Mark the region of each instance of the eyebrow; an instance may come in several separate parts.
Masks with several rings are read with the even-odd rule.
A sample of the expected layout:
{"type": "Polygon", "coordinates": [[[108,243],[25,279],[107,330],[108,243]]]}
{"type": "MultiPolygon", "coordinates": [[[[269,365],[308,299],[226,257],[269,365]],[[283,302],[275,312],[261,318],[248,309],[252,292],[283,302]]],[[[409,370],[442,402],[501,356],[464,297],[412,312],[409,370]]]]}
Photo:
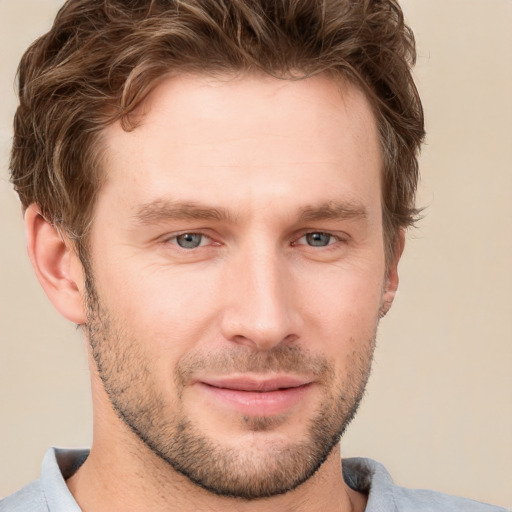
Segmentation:
{"type": "Polygon", "coordinates": [[[145,224],[154,224],[169,220],[209,220],[224,221],[233,220],[233,215],[224,208],[203,206],[193,202],[178,202],[166,200],[158,200],[140,206],[133,217],[138,223],[145,224]]]}
{"type": "Polygon", "coordinates": [[[340,202],[331,201],[315,207],[307,207],[302,209],[299,218],[300,222],[314,222],[326,220],[365,220],[368,216],[367,209],[362,205],[357,203],[344,201],[340,202]]]}
{"type": "MultiPolygon", "coordinates": [[[[192,202],[180,202],[161,199],[141,205],[132,218],[137,222],[144,225],[155,224],[170,220],[209,220],[236,223],[236,216],[225,208],[219,207],[213,207],[192,202]]],[[[299,223],[312,222],[327,220],[339,220],[366,219],[368,215],[366,208],[361,204],[345,201],[341,202],[331,201],[315,206],[307,206],[299,210],[298,217],[299,223]]]]}

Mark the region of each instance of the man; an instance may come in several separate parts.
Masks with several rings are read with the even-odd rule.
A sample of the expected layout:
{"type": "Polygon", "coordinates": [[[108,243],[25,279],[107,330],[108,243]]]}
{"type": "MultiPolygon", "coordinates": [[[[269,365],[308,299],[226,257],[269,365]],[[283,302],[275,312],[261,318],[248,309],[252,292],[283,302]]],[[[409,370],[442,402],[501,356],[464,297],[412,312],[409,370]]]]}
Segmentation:
{"type": "Polygon", "coordinates": [[[419,510],[498,510],[494,507],[432,493],[408,491],[394,486],[383,468],[370,460],[339,460],[339,438],[355,413],[368,378],[378,321],[389,310],[398,284],[397,266],[404,244],[404,229],[414,221],[418,150],[423,136],[422,110],[408,67],[414,60],[414,41],[395,2],[254,2],[168,1],[138,2],[70,0],[61,11],[52,30],[29,49],[20,66],[20,106],[17,113],[11,166],[13,181],[24,206],[29,252],[37,277],[58,311],[83,329],[89,345],[94,411],[94,441],[90,452],[48,451],[41,479],[1,503],[0,510],[419,510]]]}

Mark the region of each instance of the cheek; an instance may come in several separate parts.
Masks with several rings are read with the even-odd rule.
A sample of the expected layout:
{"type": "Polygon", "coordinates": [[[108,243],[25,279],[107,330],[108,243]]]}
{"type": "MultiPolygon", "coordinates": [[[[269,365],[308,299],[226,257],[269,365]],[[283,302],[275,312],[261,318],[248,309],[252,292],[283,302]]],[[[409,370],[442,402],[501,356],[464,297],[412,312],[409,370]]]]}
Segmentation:
{"type": "Polygon", "coordinates": [[[374,310],[378,310],[382,297],[384,281],[384,266],[371,261],[365,261],[361,259],[355,263],[351,262],[320,265],[308,268],[301,267],[297,269],[293,279],[298,288],[297,293],[301,293],[310,303],[310,309],[321,315],[328,311],[337,311],[341,314],[365,317],[367,314],[371,315],[374,310]]]}
{"type": "MultiPolygon", "coordinates": [[[[144,350],[153,357],[175,362],[190,350],[199,347],[211,346],[219,339],[220,325],[224,308],[229,306],[228,290],[233,282],[233,269],[227,260],[220,264],[147,265],[137,256],[119,253],[104,255],[98,262],[95,277],[98,293],[120,326],[135,339],[144,341],[144,350]]],[[[289,303],[285,306],[302,317],[300,337],[313,350],[338,354],[343,345],[349,350],[352,339],[355,343],[374,338],[381,299],[384,269],[373,253],[364,257],[354,258],[353,262],[330,264],[288,262],[283,271],[286,277],[281,284],[288,290],[280,296],[289,303]]]]}
{"type": "Polygon", "coordinates": [[[303,281],[301,286],[302,292],[295,293],[302,296],[300,301],[305,328],[312,331],[305,337],[310,338],[321,333],[321,339],[329,346],[323,348],[335,354],[346,354],[351,351],[358,350],[359,344],[365,345],[373,341],[378,322],[382,293],[383,279],[380,268],[362,265],[358,267],[333,267],[315,272],[314,278],[303,281]]]}
{"type": "Polygon", "coordinates": [[[112,267],[107,264],[104,268],[109,268],[109,272],[104,272],[101,281],[98,277],[98,292],[119,324],[134,338],[145,342],[145,350],[160,356],[171,355],[174,360],[191,348],[193,344],[200,342],[216,329],[214,324],[220,304],[215,293],[215,278],[212,272],[191,272],[184,268],[164,268],[160,266],[146,267],[139,266],[135,272],[129,265],[112,267]]]}

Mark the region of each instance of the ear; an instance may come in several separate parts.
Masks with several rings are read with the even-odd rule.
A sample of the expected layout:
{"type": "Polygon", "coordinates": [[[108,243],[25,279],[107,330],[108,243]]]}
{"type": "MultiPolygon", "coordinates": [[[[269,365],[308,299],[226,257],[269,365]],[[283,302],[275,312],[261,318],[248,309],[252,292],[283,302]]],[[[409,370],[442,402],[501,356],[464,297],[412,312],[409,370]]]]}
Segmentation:
{"type": "Polygon", "coordinates": [[[36,275],[45,292],[57,310],[66,318],[76,324],[81,325],[85,323],[86,317],[83,300],[84,280],[83,269],[79,259],[75,252],[71,242],[60,234],[56,227],[44,218],[36,204],[31,204],[25,212],[25,228],[28,253],[36,275]]]}
{"type": "Polygon", "coordinates": [[[395,297],[399,282],[398,269],[398,264],[404,249],[405,243],[405,229],[400,229],[395,241],[394,246],[393,254],[390,261],[387,264],[386,278],[381,301],[380,314],[380,318],[384,317],[390,309],[395,297]]]}

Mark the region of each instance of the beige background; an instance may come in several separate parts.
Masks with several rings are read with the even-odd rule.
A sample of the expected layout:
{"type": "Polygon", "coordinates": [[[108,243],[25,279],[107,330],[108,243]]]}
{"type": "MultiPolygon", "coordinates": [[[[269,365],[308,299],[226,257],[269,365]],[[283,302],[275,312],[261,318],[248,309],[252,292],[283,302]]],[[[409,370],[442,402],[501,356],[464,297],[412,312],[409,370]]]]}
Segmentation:
{"type": "MultiPolygon", "coordinates": [[[[401,3],[418,38],[419,60],[416,73],[427,116],[428,141],[421,158],[423,178],[419,202],[427,207],[427,217],[411,235],[401,266],[401,289],[392,312],[382,323],[374,370],[364,405],[344,441],[344,456],[363,455],[378,459],[389,468],[396,482],[406,486],[431,488],[512,507],[512,53],[512,0],[405,0],[401,3]]],[[[80,446],[89,444],[91,436],[91,410],[83,344],[74,327],[58,317],[38,286],[25,254],[21,216],[17,200],[8,183],[7,163],[15,101],[13,79],[17,63],[25,47],[49,26],[60,0],[0,0],[0,415],[0,496],[11,492],[38,475],[41,459],[48,446],[80,446]]]]}

